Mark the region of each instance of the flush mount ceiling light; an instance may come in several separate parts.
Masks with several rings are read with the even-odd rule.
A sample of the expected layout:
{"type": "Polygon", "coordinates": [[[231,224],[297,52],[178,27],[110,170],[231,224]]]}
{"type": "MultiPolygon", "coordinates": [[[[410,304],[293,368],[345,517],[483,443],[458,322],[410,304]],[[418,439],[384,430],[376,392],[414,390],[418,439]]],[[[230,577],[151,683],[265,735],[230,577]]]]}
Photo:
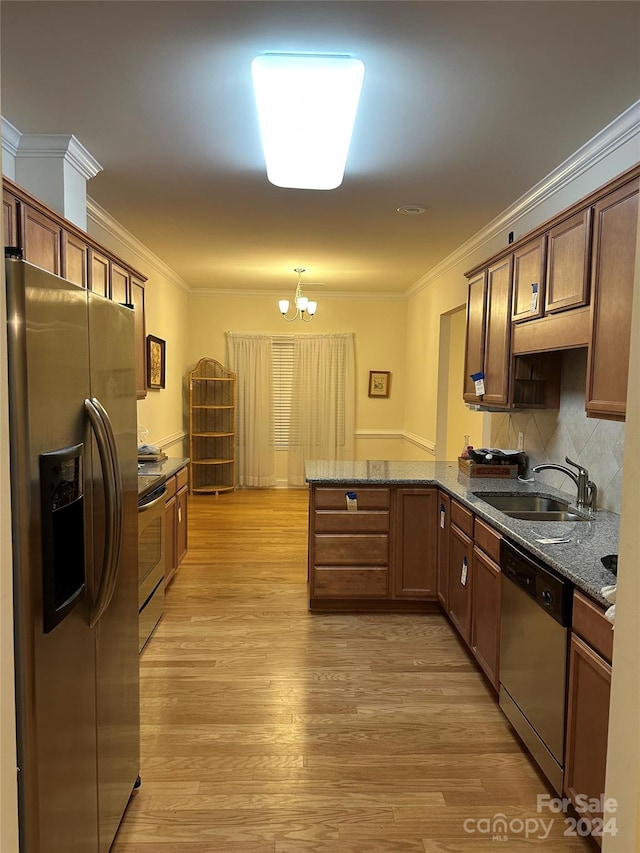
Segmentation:
{"type": "Polygon", "coordinates": [[[266,54],[253,59],[252,74],[268,180],[278,187],[323,190],[335,189],[342,183],[364,72],[364,63],[347,55],[266,54]]]}
{"type": "Polygon", "coordinates": [[[317,310],[317,302],[309,299],[302,294],[301,274],[306,270],[303,268],[295,268],[294,270],[298,275],[298,279],[294,298],[295,314],[290,317],[286,316],[289,309],[289,300],[279,300],[279,309],[284,319],[288,321],[292,321],[299,318],[303,321],[308,322],[312,320],[317,310]]]}

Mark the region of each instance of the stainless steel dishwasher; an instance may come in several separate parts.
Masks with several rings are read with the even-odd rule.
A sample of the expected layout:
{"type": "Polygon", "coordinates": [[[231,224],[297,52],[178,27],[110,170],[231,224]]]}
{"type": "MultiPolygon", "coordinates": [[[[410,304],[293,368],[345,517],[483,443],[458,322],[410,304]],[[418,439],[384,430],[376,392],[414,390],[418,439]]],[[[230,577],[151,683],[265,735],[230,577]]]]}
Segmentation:
{"type": "Polygon", "coordinates": [[[499,705],[557,793],[562,793],[563,776],[568,630],[571,616],[572,584],[503,538],[501,547],[502,595],[500,652],[500,680],[499,705]]]}

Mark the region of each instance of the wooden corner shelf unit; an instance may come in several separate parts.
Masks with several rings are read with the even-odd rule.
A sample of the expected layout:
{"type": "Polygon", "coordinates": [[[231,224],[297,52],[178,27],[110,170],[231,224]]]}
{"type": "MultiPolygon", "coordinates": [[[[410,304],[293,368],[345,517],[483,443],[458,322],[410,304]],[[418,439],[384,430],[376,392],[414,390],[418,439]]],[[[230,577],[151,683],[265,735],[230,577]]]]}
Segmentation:
{"type": "Polygon", "coordinates": [[[191,494],[215,494],[235,490],[235,374],[213,359],[203,357],[189,374],[189,415],[190,471],[189,486],[191,494]]]}

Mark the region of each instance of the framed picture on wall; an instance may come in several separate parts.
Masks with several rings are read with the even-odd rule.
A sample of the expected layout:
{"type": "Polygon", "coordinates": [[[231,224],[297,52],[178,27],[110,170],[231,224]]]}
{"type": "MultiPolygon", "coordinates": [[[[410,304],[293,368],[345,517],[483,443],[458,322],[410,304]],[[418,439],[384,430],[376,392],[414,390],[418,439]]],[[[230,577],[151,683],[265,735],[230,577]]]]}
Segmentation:
{"type": "Polygon", "coordinates": [[[147,335],[147,387],[151,389],[161,389],[165,388],[166,355],[166,341],[152,335],[147,335]]]}
{"type": "Polygon", "coordinates": [[[369,384],[368,397],[381,397],[385,398],[389,397],[391,376],[391,371],[369,371],[369,384]]]}

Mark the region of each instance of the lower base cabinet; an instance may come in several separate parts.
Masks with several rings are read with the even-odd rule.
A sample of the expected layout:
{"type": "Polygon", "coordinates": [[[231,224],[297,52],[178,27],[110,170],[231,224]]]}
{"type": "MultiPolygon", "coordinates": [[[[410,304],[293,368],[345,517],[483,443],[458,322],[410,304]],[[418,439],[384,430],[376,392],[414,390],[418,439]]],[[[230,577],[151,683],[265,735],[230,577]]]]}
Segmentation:
{"type": "Polygon", "coordinates": [[[467,535],[454,524],[450,527],[449,560],[448,615],[464,641],[469,647],[471,638],[472,576],[472,562],[473,542],[467,535]]]}
{"type": "Polygon", "coordinates": [[[499,659],[501,604],[501,574],[500,567],[476,545],[474,544],[472,562],[472,613],[471,650],[495,690],[499,691],[499,659]]]}
{"type": "MultiPolygon", "coordinates": [[[[601,609],[577,592],[574,595],[573,621],[570,647],[564,789],[581,817],[590,823],[594,831],[602,828],[603,812],[581,811],[581,802],[600,800],[604,797],[610,696],[612,645],[612,630],[601,609]]],[[[601,837],[595,834],[596,841],[601,842],[601,837]]]]}
{"type": "Polygon", "coordinates": [[[180,470],[166,481],[167,494],[165,534],[165,586],[170,582],[187,552],[187,508],[188,478],[187,467],[180,470]]]}
{"type": "Polygon", "coordinates": [[[354,607],[362,609],[375,603],[378,609],[390,609],[436,601],[437,509],[437,489],[350,485],[346,484],[338,488],[326,486],[312,486],[310,497],[309,536],[309,576],[311,608],[325,609],[354,607]]]}

